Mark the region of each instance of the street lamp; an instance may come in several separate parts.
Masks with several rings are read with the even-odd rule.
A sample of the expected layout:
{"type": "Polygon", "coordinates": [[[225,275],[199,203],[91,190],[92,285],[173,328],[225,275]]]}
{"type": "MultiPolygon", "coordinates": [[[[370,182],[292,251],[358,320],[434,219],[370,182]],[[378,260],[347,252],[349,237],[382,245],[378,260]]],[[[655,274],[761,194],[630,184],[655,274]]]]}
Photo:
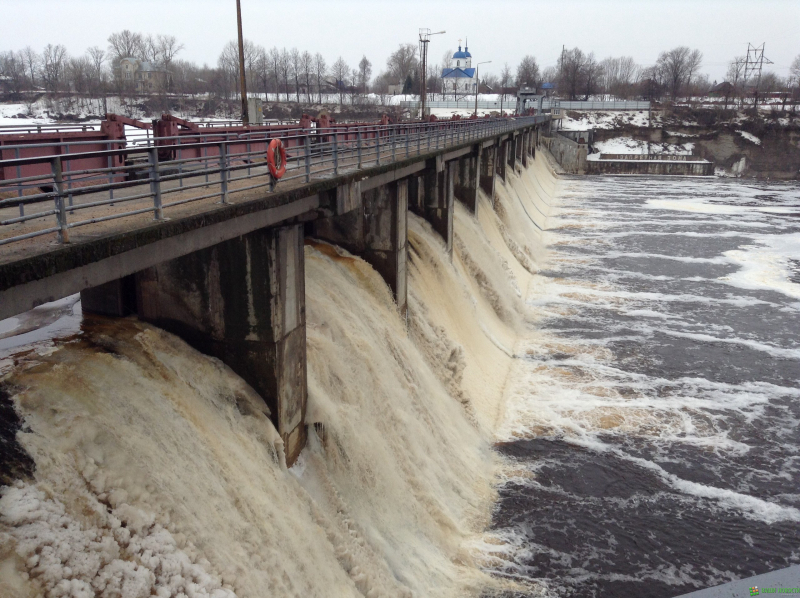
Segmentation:
{"type": "Polygon", "coordinates": [[[480,83],[479,76],[479,66],[482,64],[487,64],[493,61],[485,61],[477,64],[476,67],[476,81],[475,104],[475,108],[474,115],[477,119],[478,99],[479,87],[480,83]]]}
{"type": "Polygon", "coordinates": [[[427,90],[427,84],[426,80],[427,76],[427,50],[431,35],[445,34],[447,32],[443,30],[439,32],[431,33],[429,28],[419,28],[419,39],[422,71],[420,96],[421,100],[421,109],[420,116],[424,119],[427,90]]]}

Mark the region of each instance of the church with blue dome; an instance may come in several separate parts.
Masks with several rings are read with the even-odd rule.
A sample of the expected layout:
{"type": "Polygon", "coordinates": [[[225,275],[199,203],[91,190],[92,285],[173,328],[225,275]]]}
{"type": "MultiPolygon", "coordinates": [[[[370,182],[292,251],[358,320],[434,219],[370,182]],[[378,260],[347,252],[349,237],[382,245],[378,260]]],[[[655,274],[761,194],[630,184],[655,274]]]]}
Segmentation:
{"type": "Polygon", "coordinates": [[[475,90],[475,68],[472,68],[472,56],[466,43],[462,51],[460,40],[459,41],[458,51],[453,54],[452,59],[454,67],[450,68],[444,68],[442,71],[442,78],[444,79],[445,93],[453,93],[456,98],[460,95],[474,94],[475,90]]]}

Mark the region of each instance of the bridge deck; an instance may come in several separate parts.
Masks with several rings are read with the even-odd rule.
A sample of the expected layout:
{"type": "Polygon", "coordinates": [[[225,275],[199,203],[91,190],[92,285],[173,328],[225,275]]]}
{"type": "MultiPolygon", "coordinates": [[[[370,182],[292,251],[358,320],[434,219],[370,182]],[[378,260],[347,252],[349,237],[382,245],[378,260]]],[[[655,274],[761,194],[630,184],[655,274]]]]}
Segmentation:
{"type": "MultiPolygon", "coordinates": [[[[441,155],[447,160],[469,152],[477,144],[491,143],[493,139],[511,134],[516,130],[544,120],[540,118],[508,121],[508,126],[481,137],[457,143],[443,143],[439,149],[417,153],[406,158],[404,151],[396,151],[393,162],[391,148],[381,151],[381,166],[373,163],[358,170],[355,158],[342,159],[339,164],[339,176],[333,176],[329,169],[312,167],[308,184],[304,177],[280,182],[273,192],[269,192],[269,181],[263,165],[252,165],[252,177],[230,185],[229,203],[221,205],[219,198],[210,198],[171,207],[168,219],[153,220],[152,199],[147,197],[120,205],[108,205],[93,209],[92,216],[98,218],[118,210],[129,211],[139,205],[148,211],[119,219],[96,222],[70,230],[70,243],[59,243],[53,234],[0,246],[0,318],[11,316],[35,306],[133,273],[157,264],[259,229],[295,219],[313,218],[317,209],[325,206],[330,190],[354,181],[362,181],[362,189],[369,188],[371,180],[377,185],[408,176],[424,168],[426,161],[441,155]]],[[[125,193],[134,195],[147,185],[126,188],[125,193]]],[[[178,193],[169,201],[174,201],[195,190],[178,193]]],[[[91,202],[93,198],[90,193],[79,201],[91,202]]],[[[191,185],[192,175],[184,178],[184,185],[191,185]]]]}

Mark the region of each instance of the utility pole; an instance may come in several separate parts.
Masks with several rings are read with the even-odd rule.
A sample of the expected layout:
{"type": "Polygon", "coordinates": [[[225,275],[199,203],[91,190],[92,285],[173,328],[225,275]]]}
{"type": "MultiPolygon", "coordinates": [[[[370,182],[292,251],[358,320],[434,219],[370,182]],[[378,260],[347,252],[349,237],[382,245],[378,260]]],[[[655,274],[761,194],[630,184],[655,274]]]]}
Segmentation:
{"type": "Polygon", "coordinates": [[[244,43],[242,29],[241,5],[240,0],[236,0],[237,15],[238,37],[239,64],[240,78],[240,83],[242,110],[242,121],[244,125],[249,124],[248,103],[246,85],[246,77],[244,53],[244,43]]]}
{"type": "Polygon", "coordinates": [[[754,110],[758,116],[758,93],[761,79],[763,64],[775,64],[764,56],[765,42],[758,47],[748,43],[748,48],[747,55],[744,66],[744,72],[745,86],[750,75],[756,78],[754,94],[754,110]]]}
{"type": "Polygon", "coordinates": [[[479,74],[479,66],[482,64],[488,64],[493,61],[486,61],[482,62],[476,64],[476,81],[475,102],[475,106],[474,115],[477,119],[478,100],[479,88],[480,83],[479,74]]]}
{"type": "Polygon", "coordinates": [[[421,83],[420,96],[421,103],[420,114],[420,118],[424,120],[427,95],[427,53],[431,35],[444,34],[445,30],[431,34],[430,28],[419,28],[419,48],[421,60],[421,68],[422,70],[420,78],[421,83]]]}

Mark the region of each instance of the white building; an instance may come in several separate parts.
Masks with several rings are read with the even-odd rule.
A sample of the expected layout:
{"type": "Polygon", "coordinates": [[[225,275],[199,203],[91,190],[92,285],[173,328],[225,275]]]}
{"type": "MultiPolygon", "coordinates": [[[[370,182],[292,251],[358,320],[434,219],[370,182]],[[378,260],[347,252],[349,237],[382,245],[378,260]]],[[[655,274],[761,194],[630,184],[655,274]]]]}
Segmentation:
{"type": "Polygon", "coordinates": [[[475,94],[475,84],[476,86],[475,71],[477,69],[472,68],[472,56],[466,44],[462,52],[460,41],[459,42],[458,51],[452,56],[454,68],[445,68],[442,72],[442,77],[444,81],[444,90],[445,94],[452,94],[456,97],[475,94]]]}

